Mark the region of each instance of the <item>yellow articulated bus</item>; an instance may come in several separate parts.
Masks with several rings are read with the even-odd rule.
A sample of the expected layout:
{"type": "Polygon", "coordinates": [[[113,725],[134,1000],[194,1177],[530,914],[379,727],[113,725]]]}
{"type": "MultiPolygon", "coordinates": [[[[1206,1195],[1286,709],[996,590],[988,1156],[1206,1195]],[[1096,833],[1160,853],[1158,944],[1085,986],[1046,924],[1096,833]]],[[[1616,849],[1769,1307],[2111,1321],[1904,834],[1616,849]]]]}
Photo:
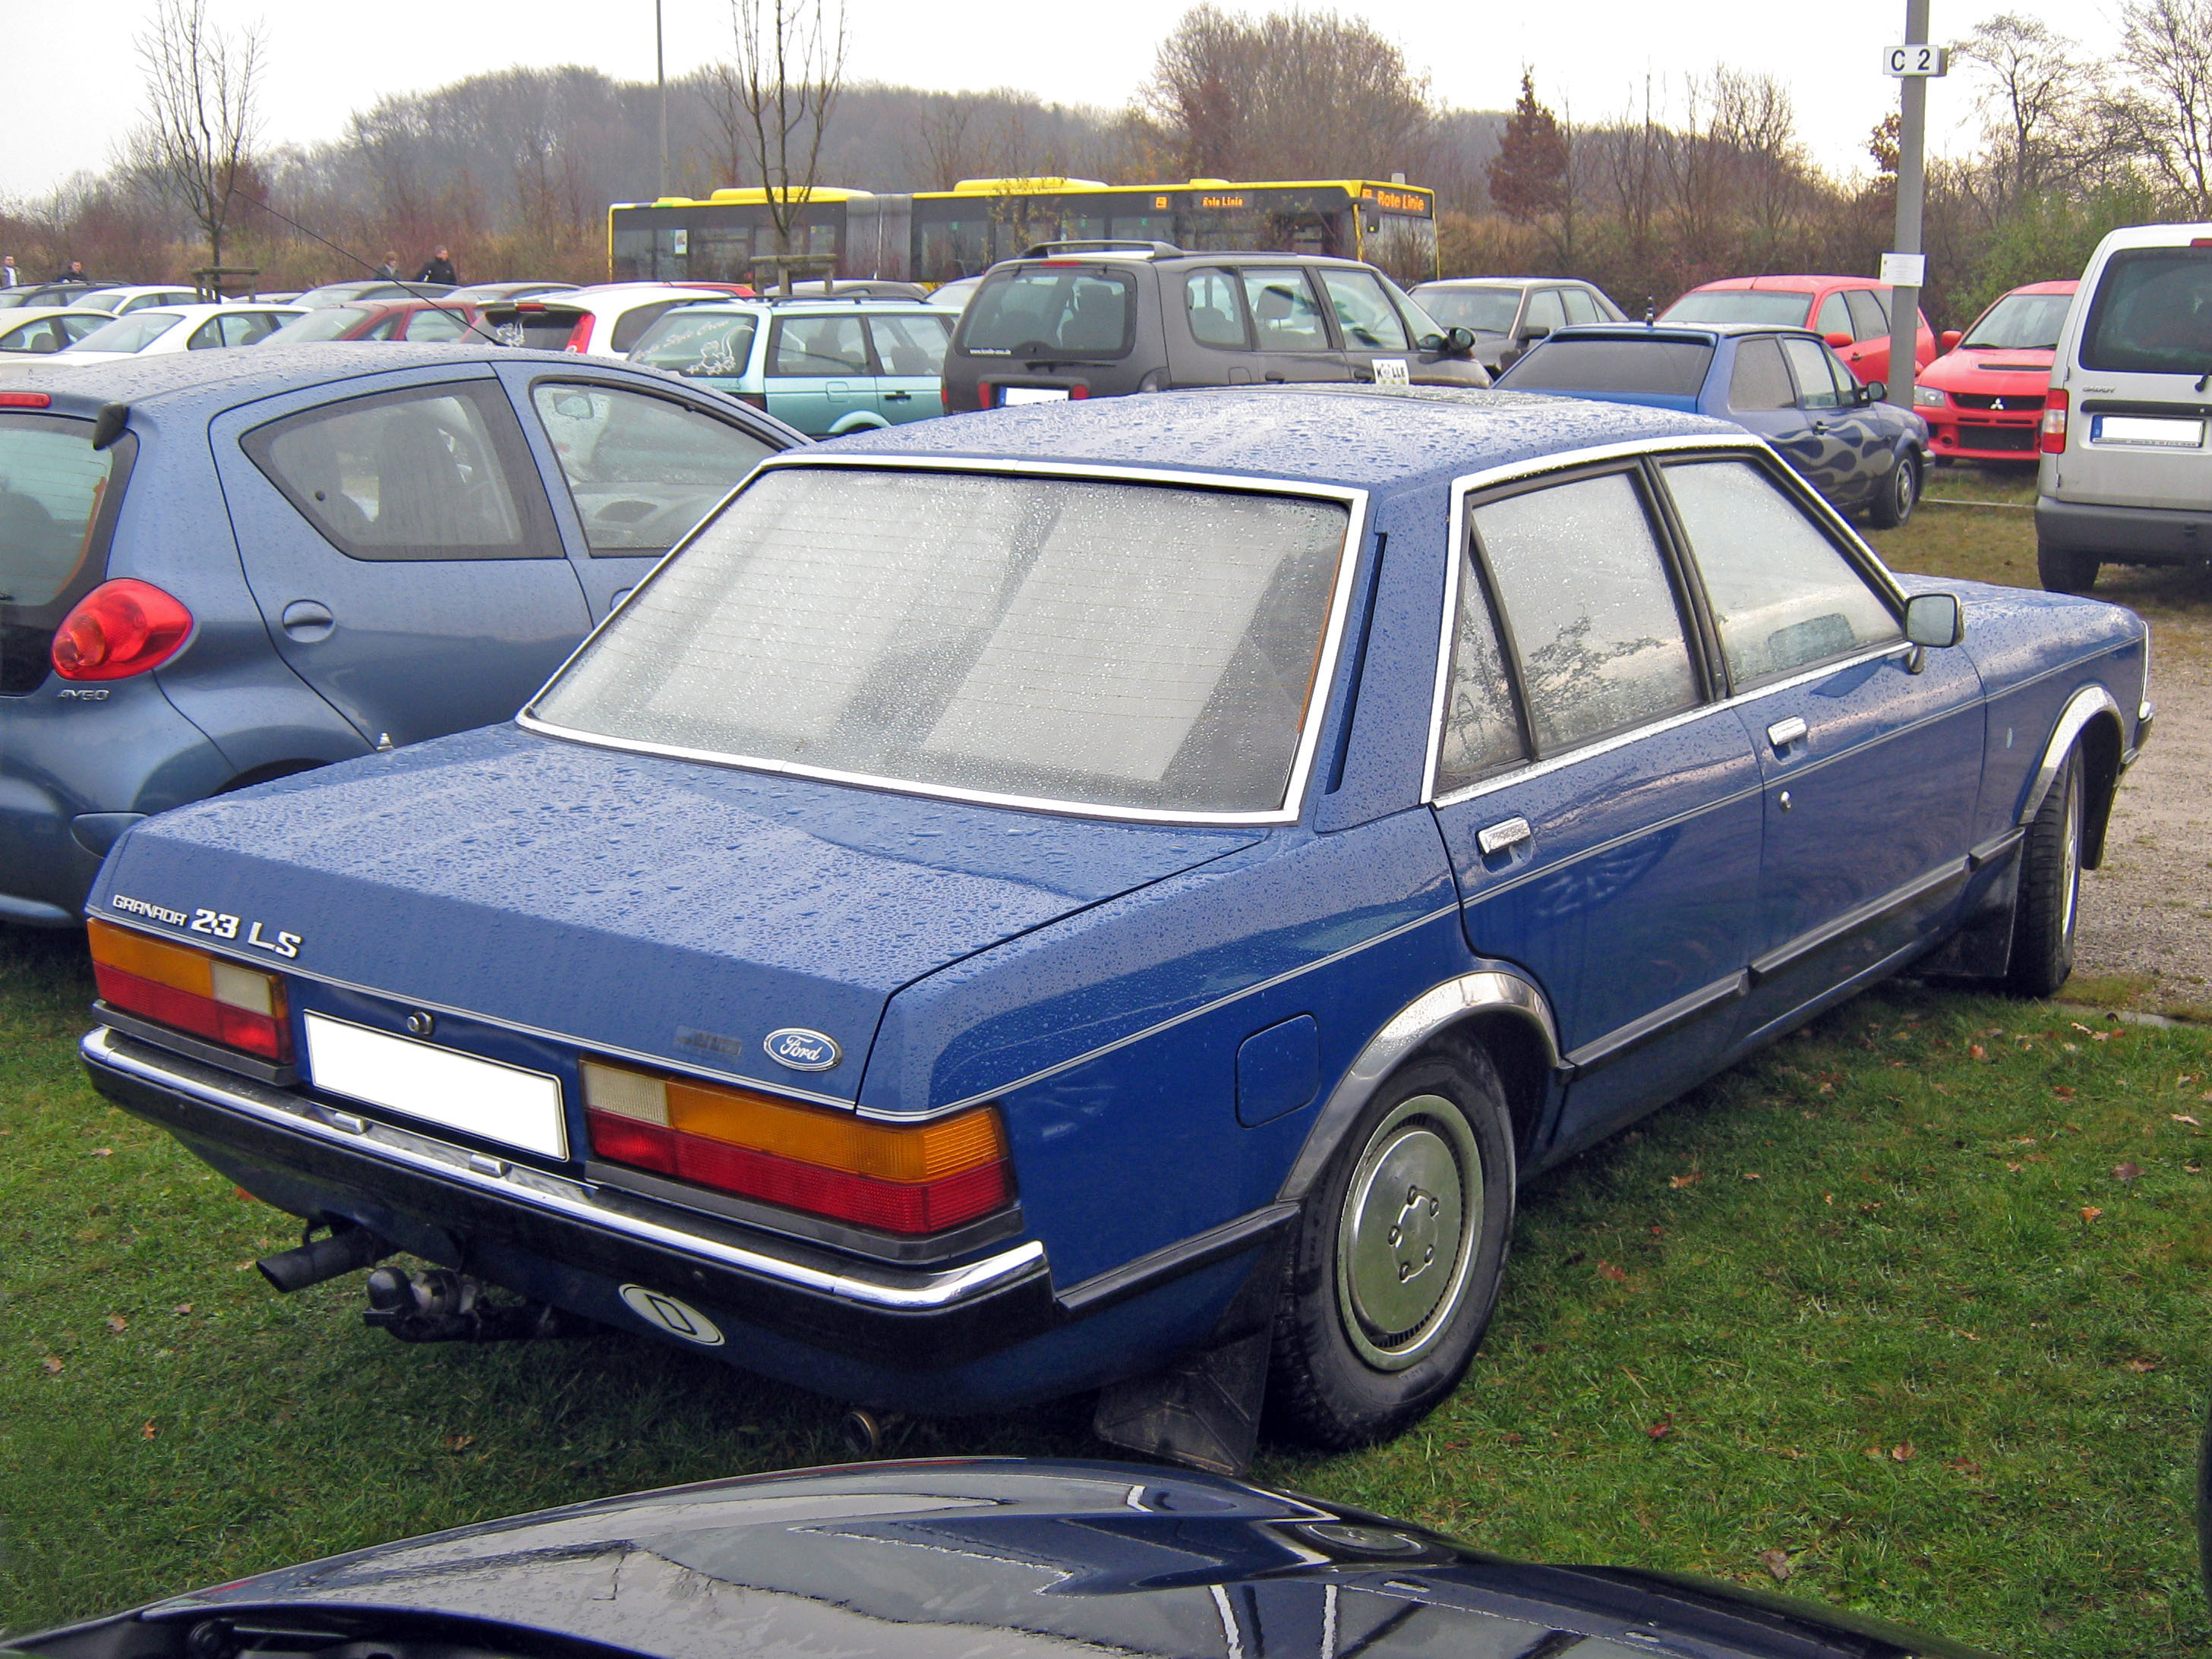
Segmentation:
{"type": "MultiPolygon", "coordinates": [[[[884,194],[817,185],[804,201],[792,254],[821,259],[843,278],[892,278],[934,284],[975,274],[1041,241],[1103,240],[1160,241],[1193,251],[1281,251],[1364,259],[1409,285],[1438,275],[1434,191],[1403,183],[1361,180],[1240,183],[1199,179],[1172,185],[1115,186],[1079,178],[963,179],[951,191],[884,194]]],[[[719,189],[706,199],[665,198],[649,203],[614,204],[609,210],[609,269],[611,280],[769,281],[775,267],[760,262],[779,252],[763,189],[719,189]]]]}

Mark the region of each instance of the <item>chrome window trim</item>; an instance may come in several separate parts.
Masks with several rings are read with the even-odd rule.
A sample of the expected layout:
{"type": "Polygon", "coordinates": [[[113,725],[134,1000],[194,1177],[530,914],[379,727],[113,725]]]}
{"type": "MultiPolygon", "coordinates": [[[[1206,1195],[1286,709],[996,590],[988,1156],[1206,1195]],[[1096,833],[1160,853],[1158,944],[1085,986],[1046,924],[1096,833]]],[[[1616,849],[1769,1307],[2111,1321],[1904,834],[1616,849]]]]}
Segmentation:
{"type": "Polygon", "coordinates": [[[830,1272],[602,1207],[592,1201],[588,1185],[500,1159],[496,1175],[474,1164],[470,1150],[353,1114],[340,1113],[238,1078],[220,1084],[144,1060],[118,1049],[106,1026],[89,1031],[79,1046],[84,1061],[185,1098],[474,1189],[507,1203],[533,1208],[752,1275],[838,1299],[892,1312],[935,1311],[993,1292],[1034,1273],[1048,1271],[1045,1246],[1034,1239],[965,1266],[924,1273],[869,1273],[860,1263],[842,1273],[830,1272]]]}
{"type": "MultiPolygon", "coordinates": [[[[763,459],[732,495],[732,500],[770,472],[798,467],[854,467],[881,471],[923,471],[1139,483],[1166,488],[1205,489],[1332,501],[1347,507],[1348,520],[1311,684],[1285,789],[1276,808],[1249,812],[1182,811],[1007,794],[601,735],[556,725],[535,715],[535,704],[619,613],[619,608],[592,631],[516,718],[516,724],[535,733],[592,746],[982,805],[1121,822],[1235,827],[1295,823],[1302,814],[1342,644],[1353,580],[1365,542],[1370,494],[1366,489],[1261,477],[1089,463],[873,454],[816,455],[788,449],[763,459]]],[[[710,514],[665,556],[671,560],[713,521],[710,514]]],[[[659,563],[633,588],[632,598],[659,574],[659,563]]]]}
{"type": "Polygon", "coordinates": [[[2062,710],[2014,823],[2024,827],[2032,823],[2055,781],[2066,755],[2081,733],[2098,715],[2108,712],[2121,726],[2124,744],[2124,728],[2120,704],[2101,684],[2084,687],[2073,693],[2062,710]]]}
{"type": "MultiPolygon", "coordinates": [[[[1791,481],[1798,477],[1765,441],[1753,435],[1691,434],[1595,446],[1488,469],[1453,480],[1446,556],[1446,578],[1421,800],[1435,807],[1449,806],[1565,764],[1666,731],[1719,709],[1733,708],[1899,650],[1899,640],[1785,678],[1763,682],[1753,687],[1554,756],[1529,762],[1437,796],[1436,784],[1467,534],[1469,496],[1500,484],[1601,462],[1647,455],[1673,458],[1702,451],[1720,458],[1761,455],[1776,462],[1791,481]]],[[[1810,501],[1824,526],[1863,556],[1857,574],[1873,577],[1879,591],[1900,613],[1906,597],[1887,567],[1833,507],[1808,487],[1790,493],[1801,508],[1810,501]]]]}

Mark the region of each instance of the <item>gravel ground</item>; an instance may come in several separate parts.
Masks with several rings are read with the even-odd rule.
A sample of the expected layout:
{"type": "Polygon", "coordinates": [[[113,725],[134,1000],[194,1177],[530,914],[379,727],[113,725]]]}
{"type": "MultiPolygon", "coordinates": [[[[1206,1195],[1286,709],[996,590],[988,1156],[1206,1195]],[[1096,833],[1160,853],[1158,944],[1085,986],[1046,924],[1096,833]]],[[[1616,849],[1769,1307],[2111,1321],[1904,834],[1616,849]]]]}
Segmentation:
{"type": "Polygon", "coordinates": [[[2121,786],[2102,868],[2085,878],[2078,931],[2075,987],[2085,991],[2112,975],[2148,979],[2148,986],[2110,986],[2107,995],[2146,1007],[2212,1017],[2212,571],[2107,568],[2094,595],[2132,607],[2150,619],[2153,629],[2152,700],[2157,711],[2153,737],[2121,786]]]}

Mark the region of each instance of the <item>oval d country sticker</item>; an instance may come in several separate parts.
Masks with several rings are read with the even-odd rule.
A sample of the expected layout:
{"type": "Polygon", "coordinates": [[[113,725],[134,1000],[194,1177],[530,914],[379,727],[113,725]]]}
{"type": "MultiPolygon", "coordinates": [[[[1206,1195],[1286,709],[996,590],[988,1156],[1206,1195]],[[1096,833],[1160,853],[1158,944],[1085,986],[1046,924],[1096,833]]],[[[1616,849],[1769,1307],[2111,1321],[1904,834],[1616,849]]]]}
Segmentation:
{"type": "Polygon", "coordinates": [[[707,1316],[678,1299],[642,1285],[629,1284],[620,1286],[619,1296],[631,1310],[650,1324],[684,1340],[711,1347],[722,1346],[725,1339],[720,1330],[707,1316]]]}

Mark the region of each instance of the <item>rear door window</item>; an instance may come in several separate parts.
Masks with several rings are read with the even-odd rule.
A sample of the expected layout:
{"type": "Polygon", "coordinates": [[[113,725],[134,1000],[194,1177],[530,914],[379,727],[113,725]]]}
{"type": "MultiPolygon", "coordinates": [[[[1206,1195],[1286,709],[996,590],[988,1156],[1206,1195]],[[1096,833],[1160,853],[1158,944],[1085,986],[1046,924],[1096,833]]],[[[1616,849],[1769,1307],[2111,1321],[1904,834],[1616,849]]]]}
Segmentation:
{"type": "Polygon", "coordinates": [[[1784,410],[1796,407],[1796,392],[1777,341],[1771,338],[1751,338],[1739,343],[1731,374],[1729,401],[1731,408],[1746,412],[1784,410]]]}
{"type": "Polygon", "coordinates": [[[869,317],[868,326],[877,360],[884,374],[896,377],[925,378],[940,376],[950,336],[951,318],[908,313],[869,317]]]}
{"type": "Polygon", "coordinates": [[[1840,335],[1855,337],[1850,313],[1842,293],[1831,293],[1820,304],[1814,326],[1815,331],[1826,336],[1840,335]]]}
{"type": "Polygon", "coordinates": [[[1887,337],[1890,331],[1890,319],[1870,290],[1849,290],[1844,295],[1852,321],[1852,331],[1855,340],[1864,341],[1887,337]]]}
{"type": "Polygon", "coordinates": [[[223,339],[221,326],[222,318],[210,319],[193,331],[187,342],[187,349],[193,350],[220,349],[229,343],[223,339]]]}
{"type": "Polygon", "coordinates": [[[635,306],[626,311],[615,321],[607,348],[619,356],[634,349],[650,327],[668,312],[688,301],[683,298],[635,306]]]}
{"type": "Polygon", "coordinates": [[[1245,268],[1239,273],[1254,325],[1257,346],[1263,352],[1318,352],[1332,349],[1322,315],[1301,269],[1245,268]]]}
{"type": "Polygon", "coordinates": [[[2201,374],[2212,370],[2212,248],[2191,247],[2125,249],[2112,254],[2100,279],[2084,327],[2080,355],[2083,368],[2106,373],[2158,373],[2201,374]]]}
{"type": "Polygon", "coordinates": [[[1403,322],[1378,280],[1364,272],[1324,268],[1318,273],[1328,295],[1347,349],[1406,351],[1412,348],[1403,322]]]}
{"type": "Polygon", "coordinates": [[[1565,315],[1559,291],[1554,289],[1539,289],[1531,295],[1522,327],[1523,332],[1533,333],[1554,330],[1565,325],[1565,315]]]}
{"type": "Polygon", "coordinates": [[[1796,336],[1782,339],[1781,345],[1799,391],[1799,406],[1808,410],[1832,410],[1839,406],[1841,400],[1838,384],[1832,368],[1834,358],[1826,344],[1796,336]]]}
{"type": "Polygon", "coordinates": [[[1194,271],[1185,281],[1185,300],[1191,335],[1199,343],[1221,349],[1249,349],[1250,343],[1237,283],[1229,271],[1216,269],[1194,271]]]}
{"type": "Polygon", "coordinates": [[[1019,268],[1002,277],[984,282],[969,304],[964,322],[963,349],[987,355],[1107,358],[1125,356],[1133,343],[1135,312],[1135,283],[1125,271],[1044,264],[1019,268]]]}
{"type": "Polygon", "coordinates": [[[532,404],[554,447],[593,554],[622,556],[664,553],[774,448],[755,434],[669,398],[595,384],[541,382],[532,388],[532,404]]]}
{"type": "Polygon", "coordinates": [[[772,337],[769,375],[785,378],[811,378],[868,375],[872,371],[861,320],[857,315],[812,317],[784,317],[776,319],[772,337]]]}
{"type": "Polygon", "coordinates": [[[1713,346],[1704,342],[1655,338],[1571,337],[1543,343],[1512,365],[1498,384],[1524,391],[1597,392],[1695,397],[1702,388],[1713,356],[1713,346]]]}
{"type": "Polygon", "coordinates": [[[441,309],[428,309],[414,313],[407,323],[405,337],[411,341],[440,343],[457,340],[465,331],[468,325],[465,314],[460,312],[441,309]]]}
{"type": "Polygon", "coordinates": [[[1602,320],[1595,301],[1587,291],[1578,289],[1569,289],[1559,291],[1568,322],[1571,325],[1592,323],[1602,320]]]}

